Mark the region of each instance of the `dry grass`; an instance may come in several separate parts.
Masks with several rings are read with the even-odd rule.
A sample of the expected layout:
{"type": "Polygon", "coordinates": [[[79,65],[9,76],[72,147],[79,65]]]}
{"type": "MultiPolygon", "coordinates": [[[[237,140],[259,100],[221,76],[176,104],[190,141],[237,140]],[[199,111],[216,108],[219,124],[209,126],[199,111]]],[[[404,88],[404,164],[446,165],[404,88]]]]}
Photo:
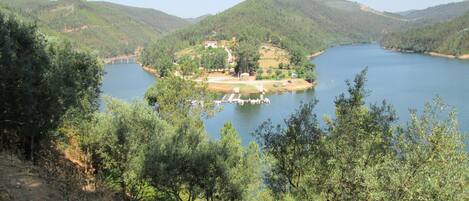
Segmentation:
{"type": "Polygon", "coordinates": [[[193,47],[186,48],[180,51],[175,53],[178,58],[186,56],[195,57],[200,57],[200,56],[197,51],[197,48],[201,48],[201,46],[191,46],[193,47]]]}
{"type": "Polygon", "coordinates": [[[278,47],[276,47],[271,44],[263,44],[259,50],[260,56],[259,64],[261,68],[268,69],[269,67],[278,68],[279,64],[281,63],[285,64],[289,64],[289,59],[290,57],[288,51],[285,50],[278,47]]]}
{"type": "MultiPolygon", "coordinates": [[[[266,92],[274,93],[278,92],[299,91],[304,90],[312,88],[316,84],[312,84],[304,80],[300,79],[289,80],[291,81],[286,80],[267,82],[264,83],[263,86],[266,92]]],[[[237,83],[235,84],[227,83],[208,83],[208,90],[215,92],[228,93],[232,93],[236,87],[240,89],[240,93],[245,94],[252,94],[259,93],[258,88],[254,85],[247,82],[244,84],[237,83]]]]}
{"type": "Polygon", "coordinates": [[[208,90],[210,91],[224,93],[233,93],[233,92],[235,88],[239,88],[241,93],[245,93],[248,94],[253,93],[257,93],[259,92],[257,88],[254,86],[247,84],[229,84],[215,83],[212,83],[208,84],[208,90]]]}
{"type": "Polygon", "coordinates": [[[90,200],[114,200],[114,193],[110,191],[100,191],[96,190],[90,191],[83,189],[84,179],[80,169],[73,162],[69,161],[63,156],[59,156],[54,159],[48,159],[47,164],[41,159],[38,166],[30,162],[19,159],[16,155],[3,152],[0,155],[0,200],[5,201],[13,200],[18,201],[45,201],[68,200],[81,200],[85,201],[90,200]]]}

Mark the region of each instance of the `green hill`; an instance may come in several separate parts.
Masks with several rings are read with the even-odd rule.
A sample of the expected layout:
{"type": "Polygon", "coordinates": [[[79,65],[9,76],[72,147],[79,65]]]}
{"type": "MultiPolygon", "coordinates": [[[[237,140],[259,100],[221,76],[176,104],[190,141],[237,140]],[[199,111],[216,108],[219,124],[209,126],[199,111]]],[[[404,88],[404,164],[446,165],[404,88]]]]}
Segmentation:
{"type": "Polygon", "coordinates": [[[360,4],[342,0],[247,0],[219,14],[209,17],[194,25],[185,28],[160,39],[157,44],[147,48],[142,60],[145,64],[152,65],[152,57],[160,53],[154,53],[160,49],[165,49],[172,52],[192,45],[201,44],[203,40],[226,40],[235,37],[239,40],[248,40],[254,43],[271,42],[291,51],[296,50],[306,55],[334,45],[376,41],[385,33],[390,31],[402,24],[403,20],[395,15],[375,11],[360,4]]]}
{"type": "Polygon", "coordinates": [[[415,24],[426,25],[435,24],[433,23],[443,22],[457,18],[463,15],[467,12],[469,12],[469,1],[465,1],[452,3],[440,5],[421,10],[417,10],[407,11],[399,13],[402,16],[415,24]]]}
{"type": "Polygon", "coordinates": [[[109,57],[133,52],[138,46],[142,46],[147,43],[155,40],[163,34],[173,31],[190,23],[183,19],[152,9],[138,8],[103,2],[90,2],[79,0],[61,0],[57,1],[43,0],[1,0],[0,6],[5,10],[16,13],[26,19],[37,21],[38,25],[42,31],[49,35],[63,38],[67,38],[74,42],[80,48],[91,50],[96,50],[102,57],[109,57]]]}
{"type": "Polygon", "coordinates": [[[435,52],[443,54],[459,56],[469,54],[469,12],[466,15],[447,22],[440,23],[433,25],[411,30],[404,32],[390,34],[382,39],[382,44],[384,47],[403,50],[406,51],[412,51],[421,53],[430,52],[435,52]]]}

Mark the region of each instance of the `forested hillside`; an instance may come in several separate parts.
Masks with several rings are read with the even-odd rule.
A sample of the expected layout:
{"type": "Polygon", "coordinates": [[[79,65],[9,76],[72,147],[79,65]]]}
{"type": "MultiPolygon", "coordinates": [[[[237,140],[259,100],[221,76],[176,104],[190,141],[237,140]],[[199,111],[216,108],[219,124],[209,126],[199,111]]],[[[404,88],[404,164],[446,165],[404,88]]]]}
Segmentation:
{"type": "Polygon", "coordinates": [[[267,0],[247,0],[224,12],[207,18],[196,24],[178,31],[163,38],[154,45],[147,48],[142,56],[142,62],[147,65],[154,66],[160,65],[153,58],[157,55],[162,55],[161,51],[171,55],[179,49],[189,46],[202,43],[203,40],[225,40],[235,37],[240,41],[248,41],[252,44],[259,44],[263,42],[271,42],[294,53],[291,55],[306,55],[334,45],[375,41],[379,39],[382,34],[392,30],[400,25],[402,20],[394,15],[378,12],[359,4],[342,0],[267,0]]]}
{"type": "Polygon", "coordinates": [[[427,25],[450,20],[457,18],[463,15],[469,11],[469,1],[465,1],[452,3],[440,5],[421,10],[415,10],[403,12],[399,13],[401,16],[415,24],[422,25],[427,25]]]}
{"type": "Polygon", "coordinates": [[[82,49],[93,50],[98,51],[98,54],[104,57],[108,57],[131,53],[138,47],[155,40],[163,34],[173,31],[190,23],[183,19],[152,9],[147,9],[125,6],[103,2],[91,2],[80,0],[61,0],[57,1],[41,0],[4,0],[0,2],[1,9],[21,15],[26,20],[37,21],[39,28],[48,35],[57,37],[70,39],[74,44],[82,49]]]}
{"type": "Polygon", "coordinates": [[[460,56],[462,55],[469,54],[469,12],[466,15],[450,21],[415,29],[400,33],[393,33],[383,38],[382,45],[387,48],[397,49],[407,51],[412,51],[422,53],[435,52],[448,55],[460,56]]]}

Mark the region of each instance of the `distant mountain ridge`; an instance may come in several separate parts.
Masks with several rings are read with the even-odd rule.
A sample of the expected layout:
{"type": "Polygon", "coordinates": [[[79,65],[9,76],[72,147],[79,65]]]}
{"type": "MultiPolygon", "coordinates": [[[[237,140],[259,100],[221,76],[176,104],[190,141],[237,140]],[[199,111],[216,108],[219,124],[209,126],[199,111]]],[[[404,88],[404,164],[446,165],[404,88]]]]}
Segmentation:
{"type": "Polygon", "coordinates": [[[431,53],[436,55],[441,54],[448,55],[449,57],[453,56],[462,58],[469,57],[469,12],[463,16],[452,20],[421,28],[414,29],[404,32],[390,34],[384,38],[381,43],[385,47],[405,51],[409,51],[421,53],[431,53]]]}
{"type": "Polygon", "coordinates": [[[0,5],[0,10],[12,12],[28,21],[37,21],[40,29],[48,35],[71,40],[80,48],[95,51],[103,57],[109,57],[131,53],[138,47],[154,42],[172,43],[174,49],[185,47],[209,39],[249,38],[259,42],[269,42],[273,39],[286,49],[301,51],[305,53],[315,52],[331,46],[344,44],[377,41],[384,35],[388,33],[429,25],[439,22],[444,22],[458,17],[469,11],[469,1],[441,5],[422,10],[409,11],[398,13],[380,12],[361,4],[344,0],[246,0],[224,12],[212,16],[206,15],[189,19],[184,19],[152,9],[139,8],[98,1],[70,0],[1,0],[0,5]]]}
{"type": "Polygon", "coordinates": [[[391,31],[402,25],[403,20],[397,15],[377,11],[360,4],[344,0],[246,0],[223,12],[203,20],[196,24],[182,29],[162,38],[158,43],[163,43],[168,40],[170,44],[178,44],[176,48],[183,48],[209,39],[216,40],[224,40],[233,38],[244,38],[260,42],[268,42],[274,39],[283,47],[290,50],[296,49],[305,53],[312,53],[334,45],[377,41],[383,34],[391,31]]]}
{"type": "Polygon", "coordinates": [[[81,48],[96,51],[103,57],[110,57],[118,55],[133,53],[136,48],[157,39],[164,34],[171,32],[179,28],[189,25],[190,23],[184,19],[161,12],[153,9],[139,8],[121,5],[105,2],[74,0],[61,0],[57,1],[41,0],[1,0],[0,7],[33,21],[37,21],[39,28],[47,34],[56,37],[69,39],[81,48]]]}
{"type": "Polygon", "coordinates": [[[427,25],[450,20],[454,19],[463,15],[469,11],[469,0],[464,0],[466,1],[444,4],[431,7],[421,10],[414,10],[406,11],[398,13],[399,14],[406,19],[415,22],[419,22],[420,24],[427,25]]]}
{"type": "Polygon", "coordinates": [[[205,14],[207,15],[203,15],[195,18],[185,18],[185,20],[190,22],[193,23],[197,23],[203,20],[208,17],[212,16],[214,15],[209,14],[205,14]]]}

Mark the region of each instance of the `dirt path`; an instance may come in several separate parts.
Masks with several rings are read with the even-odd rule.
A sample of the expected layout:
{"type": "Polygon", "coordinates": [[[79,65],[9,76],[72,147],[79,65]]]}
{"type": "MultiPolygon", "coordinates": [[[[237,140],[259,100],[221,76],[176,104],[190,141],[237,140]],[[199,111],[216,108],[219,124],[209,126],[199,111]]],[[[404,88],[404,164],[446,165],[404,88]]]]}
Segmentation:
{"type": "Polygon", "coordinates": [[[30,163],[19,160],[18,158],[12,155],[1,153],[0,156],[0,200],[31,201],[50,201],[63,199],[62,194],[57,188],[53,188],[46,180],[40,177],[40,169],[34,166],[30,163]]]}
{"type": "MultiPolygon", "coordinates": [[[[83,181],[78,179],[79,175],[70,172],[70,174],[64,173],[68,170],[64,166],[57,163],[50,164],[51,167],[47,168],[42,166],[35,165],[28,161],[24,161],[19,159],[14,155],[2,152],[0,155],[0,201],[44,201],[79,200],[87,201],[88,200],[105,200],[103,201],[113,200],[114,192],[108,190],[103,188],[91,190],[85,188],[83,181]],[[59,172],[54,173],[47,171],[55,167],[59,172]]],[[[65,159],[59,159],[63,163],[72,163],[65,159]]]]}

